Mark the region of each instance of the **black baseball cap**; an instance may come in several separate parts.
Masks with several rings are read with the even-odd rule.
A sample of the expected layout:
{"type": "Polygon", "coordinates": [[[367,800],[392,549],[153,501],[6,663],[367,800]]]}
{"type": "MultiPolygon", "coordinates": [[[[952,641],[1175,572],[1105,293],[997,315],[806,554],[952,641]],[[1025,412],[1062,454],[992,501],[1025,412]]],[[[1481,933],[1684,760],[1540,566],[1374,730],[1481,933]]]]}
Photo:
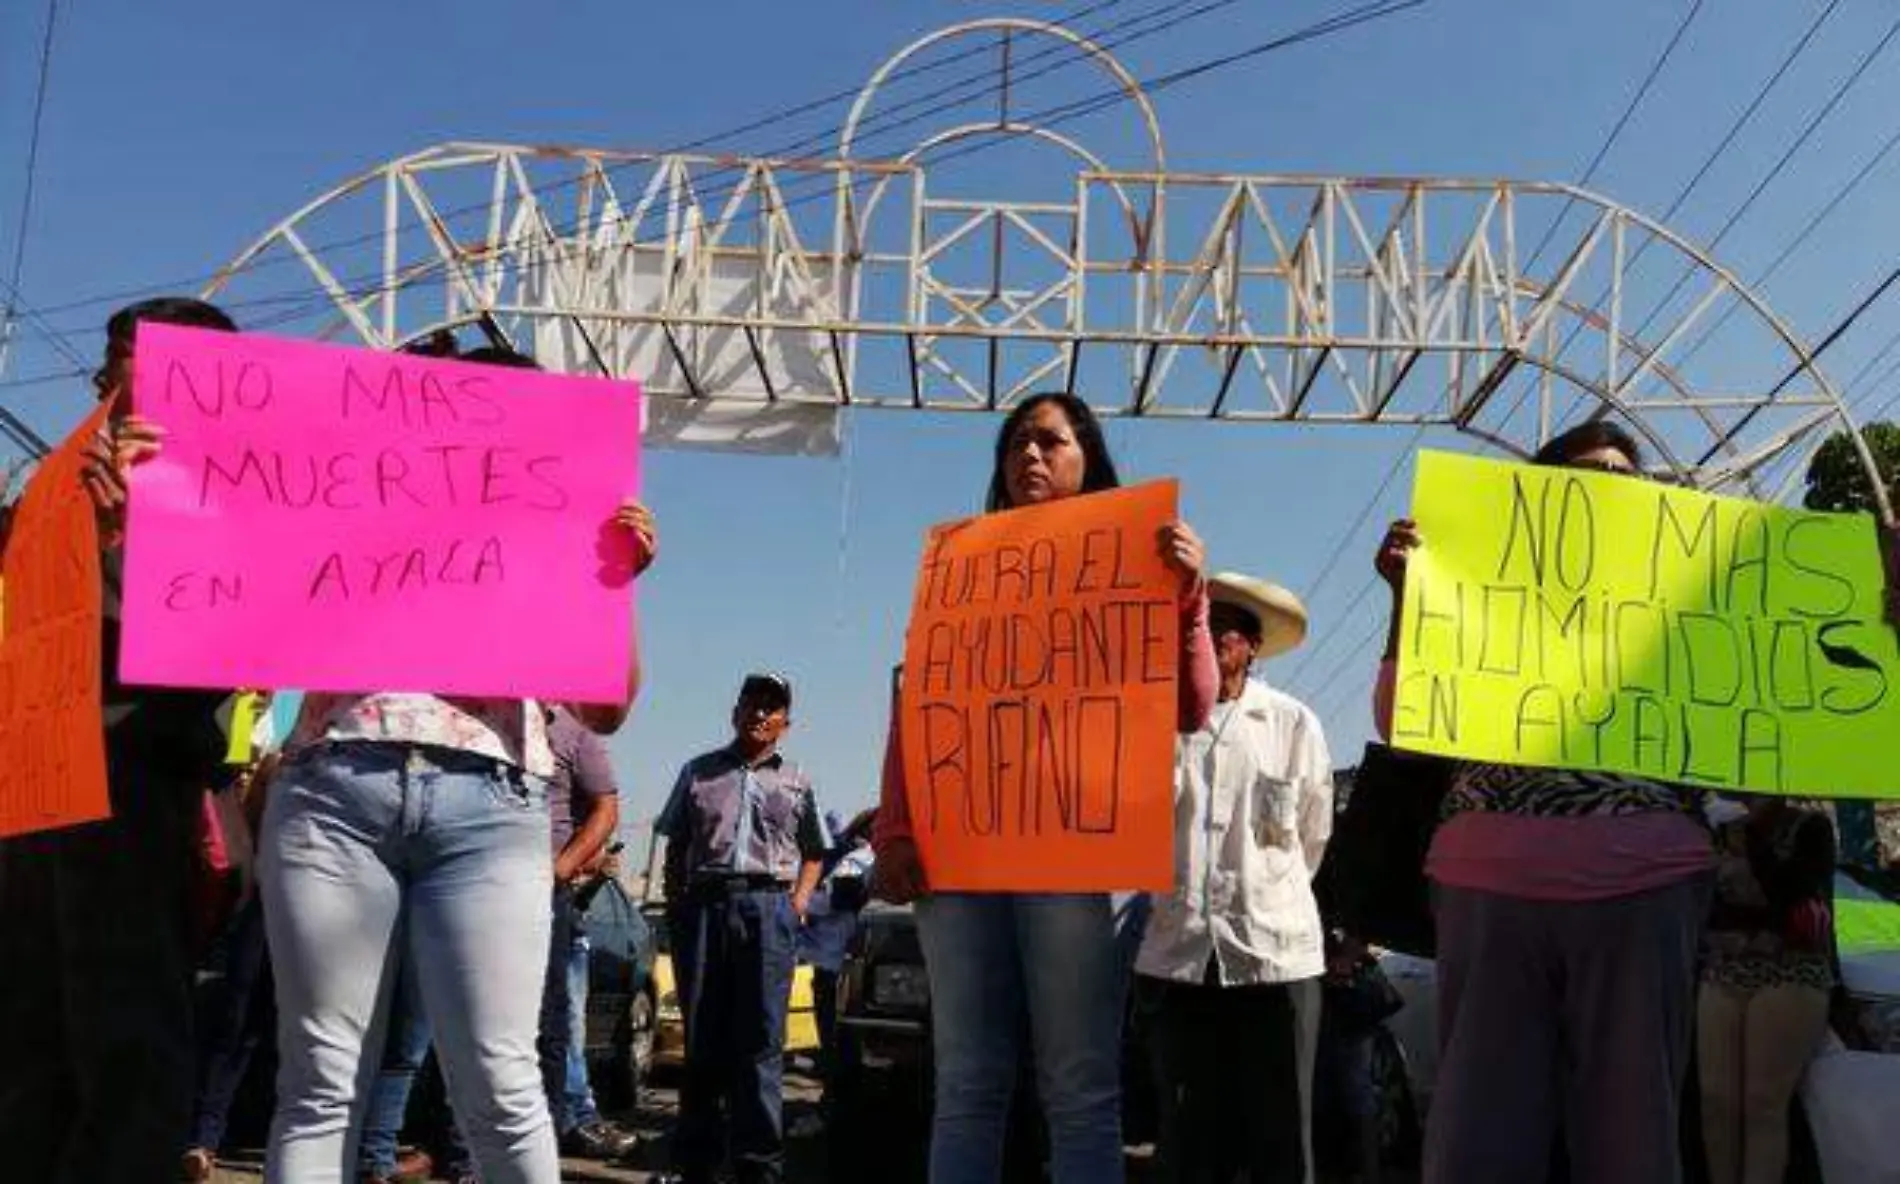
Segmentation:
{"type": "Polygon", "coordinates": [[[789,709],[792,702],[792,690],[788,679],[781,675],[770,673],[751,673],[746,676],[741,686],[739,696],[741,700],[749,700],[789,709]]]}

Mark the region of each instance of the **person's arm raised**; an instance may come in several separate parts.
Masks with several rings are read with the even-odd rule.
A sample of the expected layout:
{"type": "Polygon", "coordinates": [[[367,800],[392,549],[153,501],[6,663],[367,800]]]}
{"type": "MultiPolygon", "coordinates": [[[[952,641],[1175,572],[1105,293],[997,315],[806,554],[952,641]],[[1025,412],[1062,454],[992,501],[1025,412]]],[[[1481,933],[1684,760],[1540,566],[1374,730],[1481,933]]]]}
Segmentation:
{"type": "Polygon", "coordinates": [[[1219,676],[1208,619],[1209,605],[1204,575],[1205,547],[1197,533],[1183,521],[1174,521],[1162,529],[1161,544],[1164,558],[1181,579],[1179,636],[1177,730],[1184,734],[1196,732],[1206,723],[1218,694],[1219,676]]]}
{"type": "Polygon", "coordinates": [[[1402,519],[1391,524],[1375,557],[1375,570],[1388,585],[1392,597],[1387,639],[1374,691],[1373,708],[1375,729],[1382,739],[1390,739],[1393,707],[1393,680],[1403,626],[1404,593],[1406,574],[1412,553],[1422,541],[1415,522],[1402,519]]]}
{"type": "MultiPolygon", "coordinates": [[[[616,703],[575,704],[570,707],[574,714],[589,730],[601,735],[612,735],[624,724],[641,689],[642,671],[637,622],[630,632],[627,687],[624,700],[616,703]]],[[[657,554],[657,526],[651,511],[637,501],[629,500],[620,506],[608,523],[608,529],[622,531],[627,534],[631,552],[629,563],[631,578],[637,579],[650,567],[657,554]]]]}

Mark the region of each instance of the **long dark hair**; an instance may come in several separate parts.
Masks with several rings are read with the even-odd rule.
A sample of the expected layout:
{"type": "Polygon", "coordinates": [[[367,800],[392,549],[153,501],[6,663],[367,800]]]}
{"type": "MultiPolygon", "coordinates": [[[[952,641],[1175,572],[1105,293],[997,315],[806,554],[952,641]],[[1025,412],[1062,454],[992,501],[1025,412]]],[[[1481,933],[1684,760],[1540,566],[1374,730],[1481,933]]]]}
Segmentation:
{"type": "Polygon", "coordinates": [[[1607,448],[1621,452],[1635,468],[1641,469],[1643,461],[1641,448],[1632,434],[1619,424],[1608,420],[1590,420],[1566,431],[1548,441],[1533,457],[1534,464],[1561,467],[1588,453],[1607,448]]]}
{"type": "Polygon", "coordinates": [[[1012,508],[1006,480],[1007,461],[1013,439],[1020,425],[1042,405],[1052,402],[1063,411],[1084,454],[1085,464],[1081,493],[1090,493],[1118,487],[1120,483],[1099,419],[1086,401],[1068,391],[1040,392],[1027,397],[1013,408],[1000,427],[994,446],[993,469],[986,502],[986,511],[993,512],[1012,508]]]}

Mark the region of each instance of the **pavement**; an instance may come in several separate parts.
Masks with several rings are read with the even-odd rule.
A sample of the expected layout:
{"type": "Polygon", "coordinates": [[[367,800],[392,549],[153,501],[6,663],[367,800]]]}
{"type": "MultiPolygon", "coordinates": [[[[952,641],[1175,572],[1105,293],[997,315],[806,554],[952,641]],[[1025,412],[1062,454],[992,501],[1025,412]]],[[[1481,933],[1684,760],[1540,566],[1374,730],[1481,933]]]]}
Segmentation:
{"type": "MultiPolygon", "coordinates": [[[[622,1126],[641,1135],[643,1142],[629,1166],[611,1166],[588,1160],[563,1160],[562,1180],[590,1184],[644,1184],[666,1167],[665,1136],[677,1112],[677,1093],[663,1082],[648,1087],[636,1112],[611,1116],[622,1126]]],[[[787,1184],[819,1184],[829,1178],[824,1169],[823,1136],[790,1142],[787,1184]]],[[[238,1152],[221,1162],[213,1184],[256,1184],[263,1179],[261,1150],[238,1152]]],[[[804,1115],[815,1112],[819,1095],[816,1083],[804,1074],[788,1073],[786,1083],[786,1117],[788,1128],[804,1115]]]]}

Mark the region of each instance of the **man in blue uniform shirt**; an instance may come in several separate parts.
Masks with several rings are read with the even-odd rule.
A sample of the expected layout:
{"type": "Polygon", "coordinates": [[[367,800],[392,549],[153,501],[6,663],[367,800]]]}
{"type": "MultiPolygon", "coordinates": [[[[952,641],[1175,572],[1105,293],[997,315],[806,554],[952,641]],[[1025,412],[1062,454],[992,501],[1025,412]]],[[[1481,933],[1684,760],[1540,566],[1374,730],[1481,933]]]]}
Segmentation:
{"type": "Polygon", "coordinates": [[[754,674],[745,679],[733,712],[733,743],[687,762],[655,827],[668,840],[665,873],[676,981],[685,1025],[685,1067],[675,1151],[684,1184],[712,1184],[728,1140],[741,1184],[777,1184],[783,1177],[782,1069],[783,1043],[797,934],[817,883],[830,837],[807,776],[779,753],[779,741],[790,725],[791,687],[780,675],[754,674]]]}

